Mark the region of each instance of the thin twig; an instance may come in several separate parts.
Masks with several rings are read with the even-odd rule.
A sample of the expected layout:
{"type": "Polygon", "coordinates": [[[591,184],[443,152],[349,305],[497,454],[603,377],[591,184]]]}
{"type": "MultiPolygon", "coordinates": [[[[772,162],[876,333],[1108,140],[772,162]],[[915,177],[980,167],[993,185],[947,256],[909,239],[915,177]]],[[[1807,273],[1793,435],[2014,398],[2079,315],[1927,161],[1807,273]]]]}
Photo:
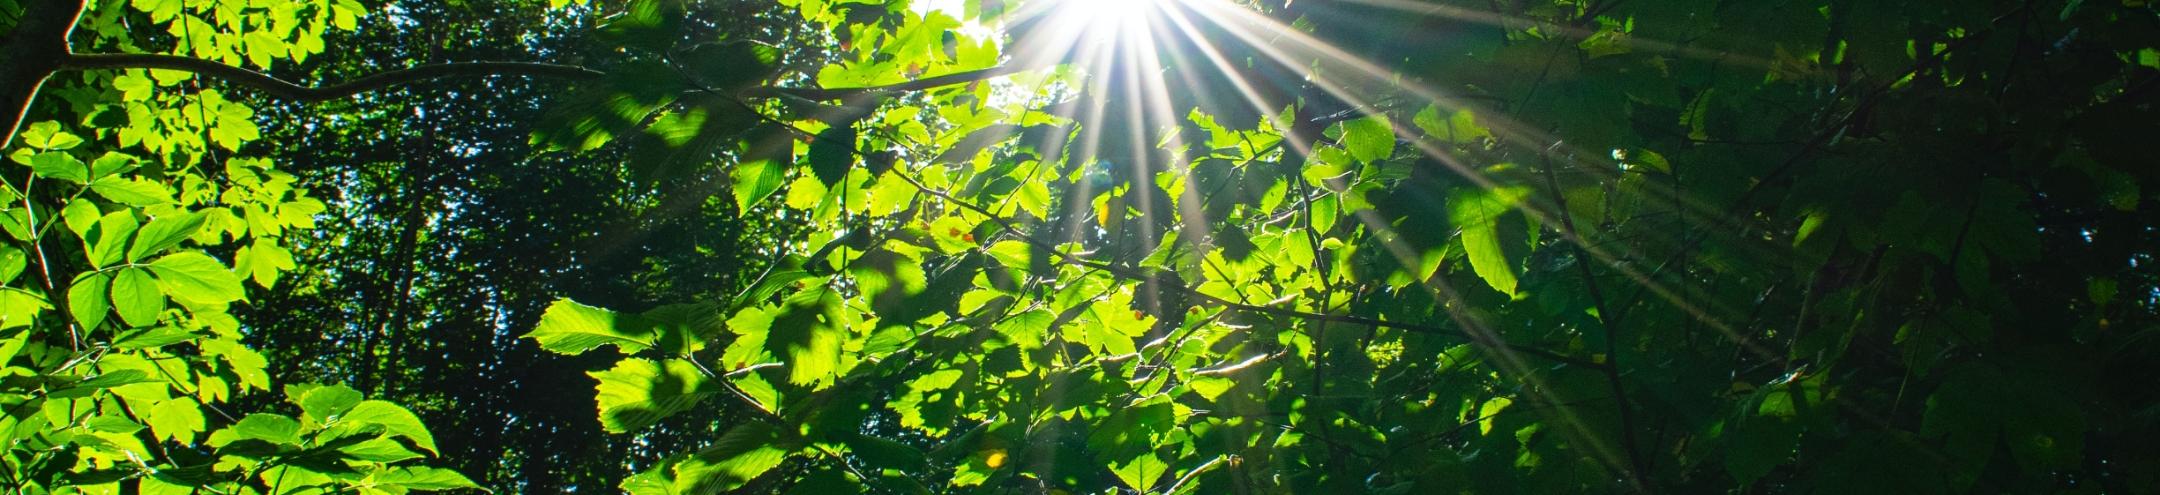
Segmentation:
{"type": "Polygon", "coordinates": [[[1560,190],[1556,175],[1552,169],[1550,149],[1544,156],[1543,173],[1560,219],[1563,234],[1573,242],[1567,242],[1577,259],[1575,264],[1586,286],[1586,290],[1598,314],[1597,319],[1604,333],[1605,362],[1602,369],[1615,398],[1624,449],[1630,464],[1628,480],[1638,491],[1643,490],[1642,477],[1646,475],[1647,466],[1637,444],[1632,409],[1619,369],[1617,325],[1611,319],[1615,315],[1610,312],[1591,266],[1591,259],[1584,248],[1582,239],[1574,224],[1565,196],[1560,190]]]}

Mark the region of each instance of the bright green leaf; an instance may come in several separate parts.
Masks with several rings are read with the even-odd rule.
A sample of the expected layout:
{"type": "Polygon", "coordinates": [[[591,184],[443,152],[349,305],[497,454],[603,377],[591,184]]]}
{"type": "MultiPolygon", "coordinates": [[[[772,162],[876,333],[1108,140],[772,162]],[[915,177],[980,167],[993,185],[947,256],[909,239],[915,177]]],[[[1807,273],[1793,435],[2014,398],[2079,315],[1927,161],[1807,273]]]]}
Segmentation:
{"type": "Polygon", "coordinates": [[[694,363],[673,358],[662,362],[634,358],[621,360],[610,370],[587,373],[599,381],[596,389],[599,418],[604,429],[611,433],[625,433],[648,427],[667,417],[689,409],[717,390],[694,363]]]}
{"type": "Polygon", "coordinates": [[[165,294],[160,291],[157,280],[152,276],[150,271],[140,268],[131,267],[121,269],[114,275],[110,285],[110,300],[113,308],[127,325],[134,327],[141,327],[154,325],[166,307],[165,294]]]}
{"type": "Polygon", "coordinates": [[[219,261],[198,252],[181,252],[162,257],[150,263],[151,269],[156,272],[159,282],[174,299],[184,301],[200,301],[214,303],[222,303],[240,299],[244,294],[239,278],[219,261]]]}
{"type": "Polygon", "coordinates": [[[1371,163],[1391,157],[1396,147],[1396,139],[1391,122],[1385,115],[1376,115],[1345,122],[1343,126],[1342,145],[1359,163],[1371,163]]]}
{"type": "Polygon", "coordinates": [[[1461,230],[1461,239],[1474,271],[1493,288],[1511,296],[1517,293],[1517,266],[1509,259],[1502,245],[1500,229],[1504,225],[1517,225],[1513,222],[1501,222],[1501,217],[1509,213],[1519,199],[1525,195],[1527,190],[1519,188],[1504,188],[1492,190],[1475,187],[1457,189],[1447,200],[1451,221],[1461,230]]]}
{"type": "Polygon", "coordinates": [[[89,185],[92,191],[109,200],[133,206],[153,206],[174,203],[170,192],[164,185],[139,178],[125,178],[118,176],[108,176],[92,181],[89,185]]]}
{"type": "MultiPolygon", "coordinates": [[[[72,284],[68,293],[69,311],[79,325],[86,330],[93,330],[100,326],[111,308],[109,289],[112,276],[105,273],[92,273],[79,279],[72,284]]],[[[162,295],[158,294],[157,304],[163,306],[162,295]]],[[[154,291],[156,286],[152,285],[148,287],[154,291]]]]}
{"type": "Polygon", "coordinates": [[[637,322],[631,317],[564,299],[550,305],[534,330],[523,337],[535,340],[543,349],[560,354],[580,354],[601,346],[613,345],[626,354],[648,348],[655,342],[648,326],[637,322]]]}

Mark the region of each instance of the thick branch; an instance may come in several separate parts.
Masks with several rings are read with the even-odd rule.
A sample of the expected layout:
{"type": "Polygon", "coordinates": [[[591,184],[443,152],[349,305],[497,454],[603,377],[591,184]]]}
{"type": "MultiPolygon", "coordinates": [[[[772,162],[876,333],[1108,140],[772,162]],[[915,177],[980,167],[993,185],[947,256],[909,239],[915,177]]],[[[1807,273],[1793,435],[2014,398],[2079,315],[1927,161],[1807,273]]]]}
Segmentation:
{"type": "Polygon", "coordinates": [[[260,72],[202,59],[171,55],[149,54],[78,54],[67,57],[62,70],[131,69],[163,69],[189,72],[260,90],[277,97],[307,102],[318,102],[339,99],[392,87],[437,79],[457,77],[520,76],[578,80],[592,79],[604,76],[602,72],[575,66],[526,62],[472,62],[425,65],[373,74],[347,83],[320,87],[301,86],[260,72]]]}
{"type": "Polygon", "coordinates": [[[87,3],[83,0],[30,0],[22,3],[22,17],[12,30],[0,33],[0,148],[7,147],[43,83],[61,64],[68,51],[69,35],[78,21],[87,3]]]}

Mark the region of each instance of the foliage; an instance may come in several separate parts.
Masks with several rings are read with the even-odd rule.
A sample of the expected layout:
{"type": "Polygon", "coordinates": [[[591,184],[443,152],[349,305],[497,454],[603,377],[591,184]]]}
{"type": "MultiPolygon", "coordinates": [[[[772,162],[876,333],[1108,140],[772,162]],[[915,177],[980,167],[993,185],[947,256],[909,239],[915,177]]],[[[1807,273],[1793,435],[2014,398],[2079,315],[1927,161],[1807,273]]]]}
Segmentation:
{"type": "MultiPolygon", "coordinates": [[[[399,383],[436,418],[491,399],[386,368],[459,359],[377,356],[446,342],[419,330],[454,327],[483,350],[514,326],[522,353],[470,367],[520,363],[592,389],[587,428],[622,436],[619,490],[639,494],[742,492],[2013,492],[2153,492],[2160,469],[2159,372],[2156,187],[2144,137],[2160,130],[2160,8],[2148,2],[1736,2],[1706,1],[1140,2],[1159,38],[1089,40],[1114,56],[1058,55],[1060,23],[1112,23],[1062,1],[967,1],[946,9],[895,1],[632,2],[549,2],[584,38],[539,53],[603,71],[540,107],[460,114],[440,126],[491,126],[485,150],[514,157],[458,171],[531,189],[400,178],[403,155],[315,178],[357,191],[350,205],[475,202],[444,215],[506,212],[510,235],[427,229],[426,210],[363,211],[347,227],[314,225],[326,206],[265,160],[223,156],[260,137],[249,106],[193,85],[181,72],[89,72],[22,134],[4,204],[12,251],[0,250],[9,416],[13,487],[198,484],[221,490],[287,490],[268,473],[386,491],[470,486],[463,476],[414,464],[438,449],[416,414],[338,386],[284,388],[302,415],[227,417],[216,404],[269,386],[265,358],[239,341],[297,342],[287,314],[383,316],[332,331],[365,347],[319,378],[399,383]],[[299,271],[294,252],[365,261],[277,297],[331,309],[271,308],[245,327],[228,309],[299,271]],[[323,302],[339,285],[383,265],[393,270],[364,302],[323,302]],[[719,225],[723,241],[660,244],[645,237],[719,225]],[[542,248],[416,261],[417,249],[542,248]],[[503,145],[502,116],[534,117],[523,145],[503,145]],[[712,10],[738,7],[763,29],[722,29],[712,10]],[[571,259],[603,250],[560,244],[615,241],[638,257],[571,259]],[[502,164],[560,164],[526,183],[502,164]],[[438,294],[518,290],[471,305],[438,294]],[[521,273],[516,281],[452,281],[465,274],[521,273]],[[520,272],[517,255],[567,258],[520,272]],[[658,198],[689,192],[673,221],[658,198]],[[575,295],[540,308],[537,291],[575,295]]],[[[240,9],[100,4],[83,29],[115,52],[170,45],[202,59],[266,67],[323,53],[322,33],[360,11],[338,4],[240,9]],[[147,45],[121,21],[181,26],[147,45]]],[[[371,99],[370,125],[391,126],[398,101],[371,99]]],[[[436,141],[435,128],[395,128],[400,140],[436,141]]]]}
{"type": "MultiPolygon", "coordinates": [[[[751,108],[797,135],[795,156],[737,162],[738,200],[751,205],[774,189],[767,163],[807,162],[775,197],[816,225],[805,252],[734,298],[656,313],[615,313],[569,302],[554,305],[528,337],[556,353],[624,355],[597,378],[600,420],[612,430],[640,428],[697,401],[737,400],[759,416],[623,483],[633,494],[828,487],[875,491],[1418,492],[1694,491],[1725,487],[1840,493],[2075,489],[2148,490],[2156,452],[2121,440],[2155,431],[2148,372],[2135,363],[2152,354],[2150,251],[2151,176],[2105,136],[2152,127],[2149,54],[2154,10],[2143,4],[1896,6],[1827,1],[1754,5],[1701,2],[1514,2],[1495,13],[1386,22],[1383,7],[1281,5],[1271,15],[1353,53],[1381,53],[1400,82],[1360,78],[1344,59],[1268,60],[1265,50],[1225,42],[1236,67],[1316,67],[1306,88],[1259,89],[1260,112],[1199,101],[1207,86],[1159,95],[1042,72],[811,112],[781,102],[751,108]],[[1129,98],[1170,107],[1178,121],[1102,105],[1129,98]],[[1146,135],[1090,148],[1059,143],[1136,129],[1146,135]]],[[[829,89],[897,83],[896,66],[927,77],[986,66],[970,36],[914,37],[995,15],[800,1],[801,16],[832,31],[843,50],[804,76],[829,89]]],[[[1162,72],[1216,70],[1194,53],[1162,72]]],[[[1485,2],[1440,2],[1431,11],[1484,12],[1485,2]]],[[[1077,65],[1114,81],[1125,67],[1077,65]]]]}
{"type": "MultiPolygon", "coordinates": [[[[352,101],[317,106],[269,100],[260,113],[282,125],[264,127],[265,138],[281,144],[266,151],[332,206],[317,226],[292,242],[300,273],[258,298],[240,317],[278,382],[343,382],[372,396],[406,404],[436,431],[444,467],[453,467],[490,488],[509,493],[567,492],[614,485],[642,465],[711,440],[704,432],[736,420],[725,402],[708,402],[665,425],[629,435],[607,435],[595,421],[592,370],[606,370],[605,359],[564,360],[517,340],[557,296],[615,307],[697,299],[729,293],[736,279],[757,276],[769,244],[795,230],[756,214],[739,221],[725,183],[727,171],[711,165],[684,168],[675,179],[659,183],[623,167],[631,158],[613,148],[578,154],[537,152],[527,143],[534,122],[545,118],[545,106],[570,92],[562,81],[496,78],[443,81],[361,96],[352,101]]],[[[630,58],[589,38],[589,13],[569,11],[548,15],[546,6],[521,1],[403,2],[395,7],[430,22],[425,29],[399,29],[394,18],[363,17],[359,30],[328,41],[329,50],[310,59],[323,80],[349,80],[415,60],[521,60],[543,53],[559,60],[603,64],[630,58]]],[[[769,6],[730,1],[688,15],[733,21],[693,30],[698,37],[784,32],[786,19],[765,19],[769,6]]]]}
{"type": "MultiPolygon", "coordinates": [[[[55,88],[49,118],[24,127],[0,192],[7,243],[0,250],[6,288],[0,363],[6,364],[0,399],[6,441],[4,485],[10,493],[189,493],[207,489],[221,493],[400,493],[474,487],[464,476],[424,465],[436,449],[426,428],[407,410],[340,386],[287,385],[286,397],[305,413],[297,418],[268,413],[229,413],[238,396],[272,390],[263,354],[241,343],[245,335],[232,307],[248,303],[247,285],[271,288],[295,266],[286,242],[289,232],[312,228],[325,207],[272,162],[240,153],[261,136],[251,108],[214,90],[158,91],[192,83],[186,74],[136,70],[86,76],[84,85],[55,88]]],[[[320,52],[322,33],[336,25],[350,29],[360,6],[349,2],[272,3],[244,13],[210,4],[112,3],[87,14],[80,43],[126,50],[154,42],[199,57],[266,66],[320,52]],[[161,32],[146,41],[128,24],[161,32]]]]}

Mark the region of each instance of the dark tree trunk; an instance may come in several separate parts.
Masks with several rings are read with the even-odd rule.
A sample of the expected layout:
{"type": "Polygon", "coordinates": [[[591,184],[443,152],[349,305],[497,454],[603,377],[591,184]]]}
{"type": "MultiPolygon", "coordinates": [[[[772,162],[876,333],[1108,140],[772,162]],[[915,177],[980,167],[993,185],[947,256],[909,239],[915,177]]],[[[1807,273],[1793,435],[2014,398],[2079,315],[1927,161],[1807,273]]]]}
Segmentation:
{"type": "Polygon", "coordinates": [[[29,0],[24,6],[19,23],[12,31],[0,34],[0,149],[10,144],[20,124],[43,82],[64,65],[70,56],[69,37],[85,6],[85,0],[29,0]]]}

